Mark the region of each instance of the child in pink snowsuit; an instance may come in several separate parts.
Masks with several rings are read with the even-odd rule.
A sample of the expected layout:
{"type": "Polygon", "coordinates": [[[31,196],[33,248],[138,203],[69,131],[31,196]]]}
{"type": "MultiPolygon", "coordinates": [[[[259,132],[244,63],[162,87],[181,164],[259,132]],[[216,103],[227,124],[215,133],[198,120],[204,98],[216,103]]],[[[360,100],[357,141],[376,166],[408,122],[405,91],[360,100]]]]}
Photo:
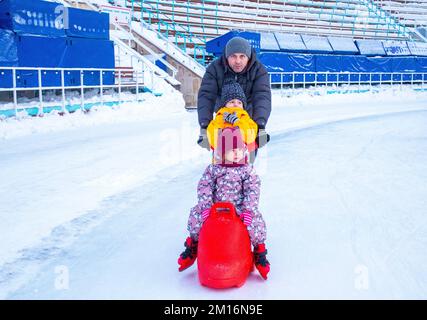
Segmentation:
{"type": "Polygon", "coordinates": [[[248,164],[248,153],[242,138],[239,127],[221,129],[218,136],[218,146],[214,152],[214,162],[207,167],[198,184],[198,204],[191,209],[187,228],[190,234],[185,243],[186,250],[180,256],[178,262],[180,266],[179,271],[182,271],[192,265],[197,257],[197,248],[200,229],[208,216],[212,205],[217,202],[229,202],[233,203],[239,216],[247,227],[254,250],[255,265],[263,278],[266,279],[270,268],[266,257],[267,251],[264,243],[266,239],[266,226],[263,218],[258,209],[258,205],[260,193],[260,180],[252,164],[248,164]]]}

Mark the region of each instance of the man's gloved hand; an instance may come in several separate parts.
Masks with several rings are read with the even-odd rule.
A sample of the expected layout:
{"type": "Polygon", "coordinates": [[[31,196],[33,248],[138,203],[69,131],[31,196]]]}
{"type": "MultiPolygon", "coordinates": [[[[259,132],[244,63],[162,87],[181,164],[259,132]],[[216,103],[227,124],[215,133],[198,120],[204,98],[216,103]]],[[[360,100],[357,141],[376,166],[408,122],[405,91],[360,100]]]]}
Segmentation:
{"type": "Polygon", "coordinates": [[[260,148],[266,145],[270,140],[270,136],[266,131],[264,128],[260,128],[259,127],[258,132],[256,139],[256,142],[258,146],[258,148],[260,148]]]}
{"type": "Polygon", "coordinates": [[[201,129],[200,132],[199,139],[198,137],[197,143],[199,146],[210,151],[210,145],[208,140],[207,133],[206,129],[201,129]]]}
{"type": "Polygon", "coordinates": [[[239,120],[239,119],[234,111],[232,114],[225,112],[224,111],[223,116],[224,121],[233,125],[239,120]]]}

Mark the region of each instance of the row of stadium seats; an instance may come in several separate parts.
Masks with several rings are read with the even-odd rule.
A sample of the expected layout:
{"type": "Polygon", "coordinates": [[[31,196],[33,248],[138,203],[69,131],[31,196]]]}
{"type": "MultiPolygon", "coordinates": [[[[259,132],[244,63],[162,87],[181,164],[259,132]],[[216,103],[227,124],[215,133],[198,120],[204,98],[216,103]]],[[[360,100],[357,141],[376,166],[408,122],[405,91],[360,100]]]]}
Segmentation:
{"type": "Polygon", "coordinates": [[[361,39],[334,37],[330,36],[326,37],[301,34],[291,34],[275,32],[273,33],[267,33],[231,31],[225,34],[207,42],[206,46],[206,50],[210,53],[216,56],[220,55],[228,40],[235,36],[240,36],[246,38],[258,52],[274,52],[279,51],[297,53],[310,53],[343,54],[373,56],[427,56],[427,43],[408,41],[361,39]]]}

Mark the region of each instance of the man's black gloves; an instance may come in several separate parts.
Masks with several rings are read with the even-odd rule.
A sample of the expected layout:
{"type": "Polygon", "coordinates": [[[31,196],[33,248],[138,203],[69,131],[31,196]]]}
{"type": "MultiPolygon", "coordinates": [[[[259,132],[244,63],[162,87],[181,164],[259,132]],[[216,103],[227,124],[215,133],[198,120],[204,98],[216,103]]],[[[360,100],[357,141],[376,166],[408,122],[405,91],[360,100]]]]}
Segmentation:
{"type": "Polygon", "coordinates": [[[210,151],[210,146],[207,135],[207,130],[202,128],[201,128],[199,137],[197,141],[197,144],[201,147],[210,151]]]}

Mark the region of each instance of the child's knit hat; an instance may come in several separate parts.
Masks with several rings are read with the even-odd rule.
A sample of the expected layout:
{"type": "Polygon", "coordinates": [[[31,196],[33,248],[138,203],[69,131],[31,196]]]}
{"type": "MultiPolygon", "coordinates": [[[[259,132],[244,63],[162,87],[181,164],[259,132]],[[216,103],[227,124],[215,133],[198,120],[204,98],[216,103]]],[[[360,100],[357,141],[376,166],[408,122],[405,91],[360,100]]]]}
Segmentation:
{"type": "Polygon", "coordinates": [[[224,82],[221,93],[221,97],[220,104],[222,107],[224,106],[230,101],[234,99],[239,99],[243,104],[243,108],[245,108],[247,104],[247,101],[246,96],[240,84],[233,80],[229,80],[225,82],[224,82]]]}

